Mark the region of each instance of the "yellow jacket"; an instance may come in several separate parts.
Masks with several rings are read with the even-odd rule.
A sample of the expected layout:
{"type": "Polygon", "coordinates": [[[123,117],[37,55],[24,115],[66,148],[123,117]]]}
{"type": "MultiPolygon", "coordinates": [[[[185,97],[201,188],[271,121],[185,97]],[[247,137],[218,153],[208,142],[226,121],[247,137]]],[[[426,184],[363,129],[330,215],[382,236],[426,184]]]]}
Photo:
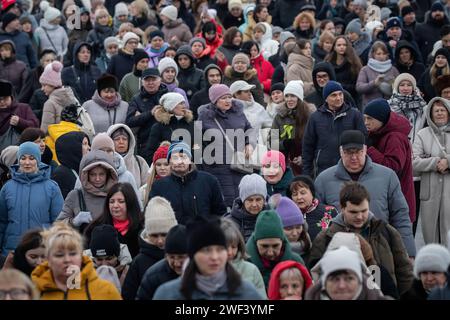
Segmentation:
{"type": "Polygon", "coordinates": [[[53,124],[48,126],[48,133],[45,140],[46,145],[49,147],[53,154],[53,160],[57,162],[59,166],[61,162],[59,162],[56,154],[55,145],[57,139],[62,135],[69,132],[78,131],[82,131],[78,126],[77,124],[70,122],[65,121],[61,121],[61,122],[57,124],[53,124]]]}
{"type": "Polygon", "coordinates": [[[68,289],[65,293],[57,287],[53,278],[52,272],[49,267],[47,261],[35,268],[30,276],[40,292],[42,300],[122,300],[121,296],[116,287],[111,283],[98,277],[91,259],[86,256],[82,256],[81,278],[80,289],[68,289]]]}

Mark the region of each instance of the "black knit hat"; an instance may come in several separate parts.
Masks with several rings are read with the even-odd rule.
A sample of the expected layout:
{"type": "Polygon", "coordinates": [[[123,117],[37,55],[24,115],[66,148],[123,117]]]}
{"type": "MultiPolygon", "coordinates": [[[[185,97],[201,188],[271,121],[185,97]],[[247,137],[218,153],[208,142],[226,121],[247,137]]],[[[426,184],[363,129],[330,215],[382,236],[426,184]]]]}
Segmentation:
{"type": "Polygon", "coordinates": [[[385,99],[379,98],[373,100],[366,105],[364,109],[364,114],[365,114],[373,118],[378,120],[384,124],[388,122],[390,115],[391,111],[389,103],[385,99]]]}
{"type": "Polygon", "coordinates": [[[433,64],[435,61],[437,56],[441,55],[445,56],[449,64],[450,64],[450,52],[445,48],[441,48],[437,50],[435,54],[433,60],[433,64]]]}
{"type": "Polygon", "coordinates": [[[13,88],[12,83],[6,80],[0,80],[0,97],[4,97],[13,96],[13,88]]]}
{"type": "Polygon", "coordinates": [[[97,257],[114,256],[119,257],[120,253],[120,243],[119,243],[117,230],[111,225],[105,225],[100,225],[94,228],[91,235],[91,240],[89,246],[93,257],[97,257]]]}
{"type": "Polygon", "coordinates": [[[141,60],[147,58],[149,58],[149,56],[145,50],[140,48],[138,48],[134,50],[134,56],[133,54],[134,63],[135,67],[139,62],[141,60]]]}
{"type": "Polygon", "coordinates": [[[409,14],[409,13],[413,13],[414,12],[414,8],[413,10],[412,6],[404,6],[401,10],[401,17],[403,17],[409,14]]]}
{"type": "Polygon", "coordinates": [[[164,40],[165,36],[164,38],[164,33],[162,31],[158,30],[155,30],[149,33],[149,35],[148,40],[150,41],[155,37],[159,37],[163,39],[164,40]]]}
{"type": "Polygon", "coordinates": [[[206,218],[202,216],[196,216],[188,222],[187,227],[187,251],[190,258],[193,258],[196,253],[203,248],[209,246],[213,245],[217,245],[227,247],[226,239],[223,231],[220,226],[220,222],[218,218],[210,219],[206,218]]]}
{"type": "Polygon", "coordinates": [[[10,23],[16,19],[19,19],[19,17],[13,13],[9,12],[5,14],[2,19],[2,27],[4,30],[6,26],[10,23]]]}
{"type": "Polygon", "coordinates": [[[118,90],[118,83],[117,79],[114,75],[108,74],[103,74],[97,80],[97,88],[98,92],[99,92],[104,89],[109,88],[114,88],[117,92],[118,90]]]}
{"type": "Polygon", "coordinates": [[[301,176],[296,176],[296,177],[292,179],[289,186],[286,191],[286,196],[292,199],[292,191],[290,190],[292,185],[296,182],[300,182],[308,186],[308,188],[311,192],[314,199],[315,197],[315,188],[313,180],[308,176],[306,175],[299,175],[301,176]]]}
{"type": "Polygon", "coordinates": [[[284,83],[279,82],[277,83],[273,83],[270,88],[270,94],[274,91],[279,90],[283,92],[285,88],[285,87],[284,83]]]}
{"type": "Polygon", "coordinates": [[[165,253],[170,254],[186,254],[187,252],[186,235],[187,237],[186,228],[184,225],[176,225],[170,229],[166,237],[165,246],[165,253]]]}

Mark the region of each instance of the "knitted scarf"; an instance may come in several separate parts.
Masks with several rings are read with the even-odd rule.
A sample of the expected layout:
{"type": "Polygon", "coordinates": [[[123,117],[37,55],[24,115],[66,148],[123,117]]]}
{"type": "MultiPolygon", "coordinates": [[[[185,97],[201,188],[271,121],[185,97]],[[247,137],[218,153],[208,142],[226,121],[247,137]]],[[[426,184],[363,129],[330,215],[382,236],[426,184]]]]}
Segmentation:
{"type": "Polygon", "coordinates": [[[379,73],[385,73],[389,71],[392,67],[392,65],[391,60],[381,61],[371,58],[370,57],[367,65],[373,70],[379,73]]]}
{"type": "Polygon", "coordinates": [[[227,277],[225,269],[216,274],[209,276],[205,276],[198,273],[195,274],[196,284],[197,288],[201,291],[211,296],[220,288],[226,283],[227,279],[227,277]]]}

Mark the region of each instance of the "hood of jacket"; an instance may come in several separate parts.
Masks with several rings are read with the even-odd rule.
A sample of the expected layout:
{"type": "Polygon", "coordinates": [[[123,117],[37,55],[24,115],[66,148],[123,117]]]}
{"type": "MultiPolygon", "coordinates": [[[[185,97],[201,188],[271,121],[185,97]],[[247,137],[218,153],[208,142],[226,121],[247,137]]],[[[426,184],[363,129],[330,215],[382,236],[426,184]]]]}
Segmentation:
{"type": "Polygon", "coordinates": [[[165,24],[164,25],[166,28],[171,29],[175,28],[181,25],[182,23],[183,25],[183,20],[180,18],[175,19],[177,20],[173,20],[169,21],[165,24]]]}
{"type": "Polygon", "coordinates": [[[87,154],[83,157],[80,163],[80,174],[79,176],[81,184],[84,190],[89,193],[93,194],[97,196],[106,196],[108,191],[114,184],[118,182],[118,174],[114,166],[114,162],[111,156],[110,156],[105,152],[98,150],[92,150],[87,154]],[[91,184],[88,179],[88,174],[90,170],[98,166],[100,166],[106,169],[108,173],[108,177],[106,183],[102,188],[98,188],[91,184]]]}
{"type": "Polygon", "coordinates": [[[79,42],[75,44],[73,50],[73,64],[77,69],[84,70],[89,68],[90,64],[94,63],[93,62],[93,59],[92,61],[94,55],[92,54],[93,52],[92,45],[87,42],[79,42]],[[88,65],[80,62],[78,58],[78,53],[80,50],[82,46],[87,46],[89,49],[91,53],[91,59],[88,65]]]}
{"type": "Polygon", "coordinates": [[[406,40],[400,40],[397,45],[396,47],[395,54],[395,61],[396,63],[400,63],[400,52],[402,48],[408,48],[411,53],[412,59],[416,62],[419,55],[419,54],[411,43],[406,40]]]}
{"type": "Polygon", "coordinates": [[[127,170],[127,168],[125,162],[123,158],[119,153],[115,152],[114,152],[113,156],[114,160],[114,167],[119,177],[124,174],[127,170]]]}
{"type": "MultiPolygon", "coordinates": [[[[439,132],[439,128],[436,125],[432,120],[431,113],[433,104],[437,101],[441,101],[444,105],[449,113],[450,115],[450,101],[441,97],[435,97],[429,102],[425,110],[425,113],[428,125],[432,128],[434,132],[439,132]]],[[[450,126],[448,123],[445,130],[445,131],[450,133],[450,126]]]]}
{"type": "MultiPolygon", "coordinates": [[[[161,106],[156,106],[152,111],[153,114],[156,121],[162,124],[167,125],[174,119],[176,120],[176,118],[174,114],[169,112],[161,106]]],[[[183,118],[187,123],[192,122],[193,118],[193,114],[191,110],[187,109],[185,111],[184,118],[183,118]]]]}
{"type": "Polygon", "coordinates": [[[313,69],[314,61],[312,57],[308,57],[301,54],[293,53],[291,53],[288,58],[288,68],[292,65],[294,64],[299,65],[303,69],[307,69],[311,70],[313,69]]]}
{"type": "Polygon", "coordinates": [[[121,128],[125,130],[128,133],[129,137],[129,143],[128,150],[126,154],[122,155],[124,158],[129,155],[134,155],[134,153],[136,146],[136,139],[132,131],[127,125],[118,123],[120,124],[115,124],[109,127],[107,131],[108,136],[112,137],[115,131],[116,131],[121,128]]]}
{"type": "Polygon", "coordinates": [[[377,131],[369,134],[370,136],[377,137],[385,136],[386,134],[391,133],[397,132],[403,134],[407,138],[412,128],[410,121],[405,117],[392,111],[391,110],[388,122],[382,127],[377,131]]]}
{"type": "Polygon", "coordinates": [[[190,67],[186,69],[190,69],[194,67],[195,58],[192,52],[192,51],[188,45],[182,45],[176,52],[176,54],[174,59],[176,62],[178,66],[179,70],[183,70],[182,69],[178,63],[178,57],[183,54],[189,57],[189,58],[191,62],[190,67]]]}
{"type": "Polygon", "coordinates": [[[280,291],[280,276],[282,272],[286,270],[291,268],[295,268],[299,270],[303,279],[304,283],[302,295],[302,298],[304,298],[304,295],[307,289],[312,286],[312,279],[309,272],[307,268],[298,262],[290,260],[286,261],[283,261],[277,264],[273,270],[270,279],[268,289],[268,300],[281,300],[280,291]]]}
{"type": "Polygon", "coordinates": [[[41,19],[40,22],[39,26],[42,28],[46,29],[47,30],[56,30],[59,26],[59,24],[51,24],[44,19],[41,19]]]}
{"type": "MultiPolygon", "coordinates": [[[[444,19],[440,20],[436,20],[432,17],[431,12],[430,10],[426,15],[425,18],[425,24],[428,24],[435,27],[439,27],[439,28],[450,23],[448,18],[444,11],[444,19]]],[[[445,8],[445,4],[443,4],[444,6],[445,8]]]]}
{"type": "Polygon", "coordinates": [[[362,33],[359,37],[352,45],[358,55],[361,55],[371,44],[371,36],[366,32],[362,32],[362,33]]]}
{"type": "Polygon", "coordinates": [[[79,104],[75,97],[75,96],[71,87],[62,87],[56,89],[50,94],[49,99],[50,100],[61,106],[65,106],[71,103],[77,104],[78,105],[79,104]]]}
{"type": "Polygon", "coordinates": [[[156,260],[160,260],[164,258],[164,254],[165,254],[164,250],[156,246],[149,243],[145,240],[145,236],[146,236],[145,230],[143,230],[140,235],[138,239],[138,242],[140,250],[139,251],[140,253],[153,258],[156,260]]]}
{"type": "Polygon", "coordinates": [[[318,84],[316,80],[316,76],[318,72],[326,72],[329,76],[330,80],[336,81],[336,77],[335,72],[333,66],[328,62],[318,62],[314,67],[312,73],[312,77],[314,86],[317,92],[321,95],[322,95],[322,89],[318,84]]]}
{"type": "Polygon", "coordinates": [[[224,76],[223,72],[220,67],[215,64],[209,64],[204,70],[204,78],[206,83],[206,87],[208,88],[212,85],[209,84],[208,77],[207,75],[209,70],[214,69],[218,70],[220,74],[221,78],[221,83],[223,82],[223,78],[224,76]]]}
{"type": "Polygon", "coordinates": [[[82,157],[82,143],[83,139],[88,136],[84,132],[78,131],[72,131],[74,132],[69,132],[62,135],[56,140],[55,144],[55,148],[58,159],[61,164],[78,173],[79,168],[82,157]]]}
{"type": "Polygon", "coordinates": [[[248,70],[243,73],[239,73],[233,70],[232,66],[227,66],[224,73],[227,78],[234,79],[241,79],[247,81],[257,76],[257,71],[253,68],[248,69],[248,70]]]}
{"type": "Polygon", "coordinates": [[[47,180],[51,179],[50,178],[51,171],[49,166],[41,162],[38,167],[39,171],[36,173],[27,173],[19,172],[19,165],[17,164],[12,165],[10,168],[11,175],[13,180],[24,184],[34,183],[41,182],[47,180]]]}

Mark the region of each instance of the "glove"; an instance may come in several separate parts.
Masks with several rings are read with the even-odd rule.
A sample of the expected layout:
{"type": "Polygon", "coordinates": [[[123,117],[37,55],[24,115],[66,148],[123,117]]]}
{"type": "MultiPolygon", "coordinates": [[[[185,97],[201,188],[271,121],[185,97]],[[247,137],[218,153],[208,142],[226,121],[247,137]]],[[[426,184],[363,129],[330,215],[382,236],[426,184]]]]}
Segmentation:
{"type": "Polygon", "coordinates": [[[72,223],[75,227],[79,227],[84,223],[89,223],[93,220],[92,217],[91,213],[87,211],[81,211],[73,218],[72,223]]]}

